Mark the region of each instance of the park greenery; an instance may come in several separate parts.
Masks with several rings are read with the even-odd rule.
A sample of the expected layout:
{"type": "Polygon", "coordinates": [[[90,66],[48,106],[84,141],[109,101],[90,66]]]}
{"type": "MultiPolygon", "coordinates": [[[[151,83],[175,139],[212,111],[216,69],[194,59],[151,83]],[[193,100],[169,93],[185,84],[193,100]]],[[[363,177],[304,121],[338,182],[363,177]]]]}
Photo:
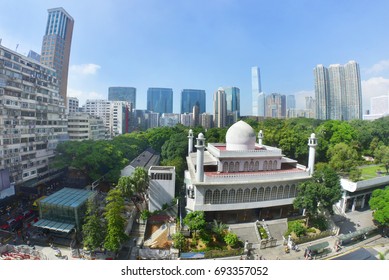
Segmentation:
{"type": "Polygon", "coordinates": [[[310,217],[317,217],[319,213],[326,211],[333,213],[333,205],[341,199],[341,188],[339,175],[328,165],[322,165],[321,169],[315,171],[311,179],[308,180],[299,184],[297,188],[297,196],[294,201],[293,204],[296,209],[306,209],[306,215],[310,217]]]}
{"type": "MultiPolygon", "coordinates": [[[[58,168],[72,168],[83,174],[89,183],[102,178],[110,187],[107,198],[107,203],[103,214],[89,205],[83,230],[84,242],[90,248],[102,247],[115,253],[125,239],[124,230],[125,222],[123,217],[124,199],[131,199],[134,203],[144,200],[148,185],[147,171],[137,169],[132,177],[120,177],[120,171],[144,150],[150,147],[161,155],[161,165],[173,165],[176,170],[176,190],[177,196],[182,186],[186,162],[189,129],[192,129],[195,137],[202,131],[208,143],[224,143],[228,128],[213,128],[206,130],[201,127],[191,128],[178,125],[174,127],[161,127],[119,135],[111,140],[85,141],[80,142],[68,141],[58,145],[55,159],[51,166],[58,168]],[[96,228],[100,229],[98,233],[94,233],[96,228]]],[[[266,119],[259,121],[249,118],[244,120],[258,133],[261,129],[264,134],[263,144],[281,148],[285,156],[295,159],[303,165],[307,165],[308,153],[307,140],[314,132],[319,143],[316,149],[316,170],[311,180],[306,181],[298,186],[298,195],[294,203],[295,208],[304,209],[311,220],[317,219],[322,211],[332,211],[332,205],[340,199],[339,175],[355,181],[363,178],[361,166],[369,164],[373,169],[372,173],[389,173],[389,117],[371,121],[355,120],[351,121],[319,120],[303,118],[287,119],[266,119]],[[375,158],[373,163],[365,161],[363,157],[375,158]]],[[[190,244],[198,246],[198,240],[202,240],[202,244],[212,244],[216,246],[234,246],[237,241],[233,234],[225,231],[222,224],[217,223],[213,225],[215,231],[205,231],[206,223],[202,224],[201,213],[187,219],[186,224],[194,234],[190,244]]],[[[373,203],[369,205],[375,210],[375,219],[380,223],[387,225],[388,209],[373,202],[384,200],[381,193],[372,197],[373,203]]],[[[183,244],[183,237],[178,235],[176,244],[183,244]]],[[[295,231],[300,232],[296,225],[295,231]]]]}
{"type": "Polygon", "coordinates": [[[373,191],[372,196],[369,202],[370,208],[374,211],[373,214],[374,219],[381,227],[385,227],[388,228],[389,226],[389,186],[388,186],[384,189],[378,189],[373,191]]]}
{"type": "MultiPolygon", "coordinates": [[[[358,180],[361,175],[357,168],[364,163],[362,156],[374,157],[379,165],[388,173],[389,165],[389,117],[371,121],[357,120],[349,121],[327,120],[319,120],[303,118],[285,119],[266,119],[259,121],[251,119],[245,119],[253,128],[256,132],[262,130],[264,134],[264,144],[281,148],[286,156],[295,159],[303,165],[307,165],[308,155],[307,140],[311,133],[315,133],[318,140],[318,145],[316,151],[316,162],[328,163],[337,173],[343,176],[351,176],[351,179],[358,180]]],[[[70,141],[64,142],[58,145],[57,152],[53,167],[60,168],[71,167],[82,173],[91,182],[101,178],[112,184],[116,184],[120,176],[120,171],[145,149],[151,147],[161,155],[161,165],[172,165],[176,167],[177,181],[177,187],[182,186],[183,180],[183,175],[186,165],[187,145],[188,141],[187,136],[190,128],[180,125],[173,127],[160,127],[149,129],[145,131],[136,131],[118,136],[110,140],[100,140],[96,141],[88,140],[80,142],[70,141]]],[[[200,132],[204,133],[207,142],[220,143],[225,142],[225,136],[228,128],[213,128],[206,130],[199,126],[192,128],[195,138],[200,132]]]]}
{"type": "Polygon", "coordinates": [[[184,225],[187,226],[191,233],[191,236],[187,238],[179,231],[172,236],[173,242],[173,246],[183,252],[191,251],[196,252],[202,251],[206,253],[206,258],[221,256],[237,255],[242,253],[242,243],[236,234],[228,230],[228,226],[220,221],[213,220],[213,222],[207,223],[205,219],[205,215],[203,211],[195,211],[187,214],[183,221],[184,225]]]}

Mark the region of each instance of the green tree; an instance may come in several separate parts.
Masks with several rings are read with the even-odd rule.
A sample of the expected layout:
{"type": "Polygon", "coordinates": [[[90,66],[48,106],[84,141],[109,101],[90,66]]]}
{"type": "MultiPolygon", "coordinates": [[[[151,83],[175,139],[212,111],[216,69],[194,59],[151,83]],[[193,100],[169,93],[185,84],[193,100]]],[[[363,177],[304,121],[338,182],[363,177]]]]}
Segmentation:
{"type": "Polygon", "coordinates": [[[194,237],[196,237],[196,232],[203,229],[205,227],[206,223],[204,213],[203,211],[193,211],[195,212],[191,212],[186,215],[183,221],[185,225],[187,225],[191,232],[192,230],[194,234],[194,237]]]}
{"type": "Polygon", "coordinates": [[[101,218],[97,204],[94,199],[89,199],[87,203],[87,209],[82,228],[83,239],[84,247],[85,247],[91,250],[96,250],[97,248],[101,248],[105,238],[106,226],[103,219],[101,218]]]}
{"type": "Polygon", "coordinates": [[[106,199],[108,203],[107,203],[106,207],[105,218],[107,222],[107,234],[105,238],[104,247],[108,250],[117,253],[120,248],[122,244],[129,237],[124,233],[125,220],[123,216],[124,210],[124,199],[120,190],[116,188],[109,191],[106,199]]]}
{"type": "Polygon", "coordinates": [[[234,233],[232,232],[228,232],[224,237],[224,239],[225,243],[231,247],[232,247],[236,246],[239,241],[239,240],[238,236],[234,233]]]}
{"type": "Polygon", "coordinates": [[[184,248],[185,248],[186,243],[186,239],[184,235],[181,232],[177,232],[172,235],[173,245],[174,248],[182,250],[184,248]]]}
{"type": "Polygon", "coordinates": [[[389,226],[389,186],[386,186],[385,189],[377,189],[372,192],[372,195],[369,201],[369,205],[372,210],[374,211],[373,214],[374,219],[380,226],[387,227],[389,226]]]}
{"type": "Polygon", "coordinates": [[[228,227],[228,226],[220,221],[219,223],[217,220],[214,220],[212,226],[212,232],[214,232],[217,236],[219,238],[223,238],[224,235],[228,227]]]}
{"type": "Polygon", "coordinates": [[[336,172],[331,168],[327,166],[323,166],[320,170],[316,170],[310,180],[303,182],[298,185],[298,194],[293,203],[294,207],[298,209],[306,209],[308,215],[312,216],[316,216],[318,214],[318,210],[326,210],[333,214],[332,205],[339,201],[341,197],[341,190],[340,179],[336,172]]]}
{"type": "Polygon", "coordinates": [[[145,194],[149,186],[149,179],[147,171],[144,168],[140,167],[136,167],[131,177],[132,177],[133,183],[134,181],[135,192],[139,194],[143,197],[143,200],[145,200],[145,194]]]}
{"type": "Polygon", "coordinates": [[[288,226],[289,226],[289,230],[290,232],[294,232],[298,237],[304,235],[305,235],[306,231],[306,227],[300,222],[302,221],[294,221],[290,222],[288,226]]]}
{"type": "Polygon", "coordinates": [[[375,158],[375,161],[384,165],[386,170],[386,173],[389,174],[389,146],[381,145],[383,146],[380,146],[376,149],[374,154],[375,158]]]}
{"type": "Polygon", "coordinates": [[[339,143],[329,148],[328,153],[330,159],[329,164],[335,171],[340,172],[347,173],[354,168],[359,165],[360,161],[360,158],[356,150],[350,146],[344,143],[339,143]]]}

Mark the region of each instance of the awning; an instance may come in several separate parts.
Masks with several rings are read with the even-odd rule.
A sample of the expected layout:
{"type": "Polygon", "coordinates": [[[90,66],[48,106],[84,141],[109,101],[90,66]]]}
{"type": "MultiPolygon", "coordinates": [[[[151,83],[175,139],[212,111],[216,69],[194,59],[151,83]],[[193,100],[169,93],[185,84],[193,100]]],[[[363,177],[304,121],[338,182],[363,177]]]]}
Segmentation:
{"type": "Polygon", "coordinates": [[[315,244],[307,247],[308,250],[314,251],[318,251],[322,249],[324,249],[329,246],[329,243],[327,242],[323,242],[321,243],[315,244]]]}
{"type": "Polygon", "coordinates": [[[45,219],[41,219],[32,225],[34,225],[34,226],[47,229],[57,231],[68,233],[74,228],[75,228],[75,224],[72,224],[55,221],[45,219]]]}
{"type": "Polygon", "coordinates": [[[201,252],[190,252],[186,253],[181,253],[180,258],[183,259],[203,259],[205,257],[205,253],[201,252]]]}
{"type": "Polygon", "coordinates": [[[376,226],[373,226],[369,227],[363,228],[347,234],[343,234],[338,236],[338,239],[342,241],[351,240],[351,239],[359,237],[372,231],[378,228],[376,226]]]}

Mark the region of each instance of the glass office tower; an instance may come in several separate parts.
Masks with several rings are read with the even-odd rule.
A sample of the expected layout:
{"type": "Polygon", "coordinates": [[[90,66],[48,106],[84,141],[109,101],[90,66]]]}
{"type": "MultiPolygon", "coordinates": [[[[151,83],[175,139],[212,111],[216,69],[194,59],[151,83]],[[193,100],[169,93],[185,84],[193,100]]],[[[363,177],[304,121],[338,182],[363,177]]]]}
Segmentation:
{"type": "Polygon", "coordinates": [[[108,100],[111,101],[127,101],[127,102],[132,104],[132,109],[136,108],[136,88],[132,87],[109,87],[108,92],[108,100]]]}
{"type": "Polygon", "coordinates": [[[206,95],[205,90],[193,89],[183,89],[181,92],[181,114],[187,113],[191,113],[193,112],[193,108],[196,104],[199,108],[199,113],[201,114],[205,112],[206,110],[206,95]]]}
{"type": "Polygon", "coordinates": [[[252,81],[252,114],[253,116],[257,116],[264,117],[265,115],[265,95],[262,91],[261,86],[260,76],[260,72],[259,68],[255,66],[256,67],[252,67],[251,71],[252,81]]]}
{"type": "Polygon", "coordinates": [[[173,90],[170,88],[149,88],[147,92],[147,110],[157,113],[161,114],[164,113],[173,113],[173,90]]]}

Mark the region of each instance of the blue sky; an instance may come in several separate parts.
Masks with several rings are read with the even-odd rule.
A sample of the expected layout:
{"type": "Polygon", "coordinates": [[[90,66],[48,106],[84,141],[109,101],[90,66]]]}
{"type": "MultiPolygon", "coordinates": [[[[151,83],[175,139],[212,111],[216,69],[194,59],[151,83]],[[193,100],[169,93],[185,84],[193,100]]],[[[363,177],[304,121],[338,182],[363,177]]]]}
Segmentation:
{"type": "Polygon", "coordinates": [[[262,87],[265,93],[295,94],[299,107],[305,106],[301,101],[304,96],[314,96],[313,68],[317,65],[344,64],[353,59],[360,64],[363,94],[364,110],[370,107],[370,97],[389,93],[389,1],[349,0],[296,0],[273,1],[251,0],[126,0],[104,1],[74,0],[60,1],[54,0],[18,1],[0,0],[1,7],[0,26],[0,37],[4,46],[14,50],[19,43],[18,52],[26,55],[30,49],[40,52],[47,16],[47,8],[63,7],[75,20],[71,53],[68,94],[79,98],[82,105],[86,99],[107,98],[108,86],[131,86],[137,88],[137,109],[146,109],[146,93],[148,87],[171,87],[174,92],[174,112],[179,112],[180,92],[183,88],[205,89],[207,96],[207,112],[213,112],[212,94],[221,86],[238,86],[241,91],[241,111],[243,115],[251,113],[251,66],[260,66],[262,87]]]}

